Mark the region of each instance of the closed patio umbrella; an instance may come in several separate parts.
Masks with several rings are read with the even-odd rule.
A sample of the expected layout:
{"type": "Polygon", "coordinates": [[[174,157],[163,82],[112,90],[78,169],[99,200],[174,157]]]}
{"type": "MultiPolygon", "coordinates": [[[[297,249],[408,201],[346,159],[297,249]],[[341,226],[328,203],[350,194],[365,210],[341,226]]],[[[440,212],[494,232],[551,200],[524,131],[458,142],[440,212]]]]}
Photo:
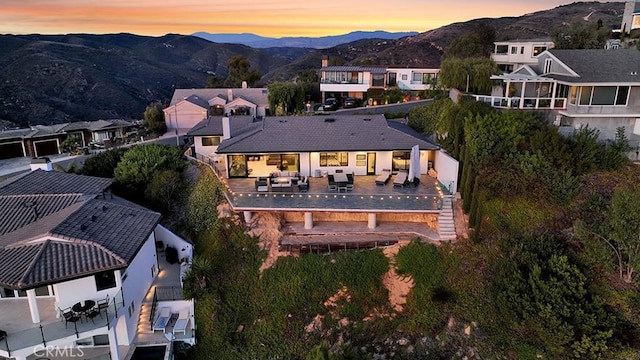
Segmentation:
{"type": "Polygon", "coordinates": [[[420,152],[419,147],[420,146],[416,145],[411,148],[409,167],[408,178],[407,177],[408,182],[413,182],[415,178],[420,178],[421,171],[420,166],[420,152]]]}

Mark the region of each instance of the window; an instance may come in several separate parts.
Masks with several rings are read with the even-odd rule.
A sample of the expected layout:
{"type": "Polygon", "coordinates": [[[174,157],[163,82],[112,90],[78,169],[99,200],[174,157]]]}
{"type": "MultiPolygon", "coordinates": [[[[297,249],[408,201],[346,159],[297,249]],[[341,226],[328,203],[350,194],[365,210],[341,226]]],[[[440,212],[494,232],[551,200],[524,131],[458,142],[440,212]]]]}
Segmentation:
{"type": "Polygon", "coordinates": [[[518,47],[516,46],[512,46],[511,49],[511,54],[517,54],[518,50],[518,47]]]}
{"type": "Polygon", "coordinates": [[[396,86],[397,80],[397,74],[395,73],[389,73],[388,76],[388,86],[396,86]]]}
{"type": "Polygon", "coordinates": [[[578,88],[577,86],[572,86],[570,89],[570,96],[569,100],[570,104],[571,104],[575,105],[576,103],[578,88]]]}
{"type": "Polygon", "coordinates": [[[589,86],[583,86],[582,88],[581,86],[579,105],[589,105],[590,103],[593,87],[589,86]]]}
{"type": "Polygon", "coordinates": [[[550,59],[545,59],[544,68],[544,73],[546,74],[551,73],[552,67],[552,60],[550,59]]]}
{"type": "Polygon", "coordinates": [[[417,72],[413,72],[412,75],[412,82],[420,82],[422,81],[423,73],[417,72]]]}
{"type": "Polygon", "coordinates": [[[392,172],[396,172],[400,170],[408,170],[409,168],[410,156],[410,152],[393,152],[392,155],[392,172]]]}
{"type": "Polygon", "coordinates": [[[559,84],[557,87],[556,97],[565,98],[567,98],[569,95],[569,86],[567,85],[559,84]]]}
{"type": "Polygon", "coordinates": [[[201,138],[201,142],[202,146],[218,146],[220,143],[220,137],[216,136],[212,136],[210,137],[203,137],[201,138]]]}
{"type": "Polygon", "coordinates": [[[348,166],[348,152],[333,152],[331,153],[320,153],[320,166],[324,167],[327,166],[348,166]]]}
{"type": "Polygon", "coordinates": [[[629,92],[629,87],[627,86],[621,86],[619,87],[618,88],[618,92],[617,92],[615,105],[626,105],[629,92]]]}
{"type": "Polygon", "coordinates": [[[15,293],[14,290],[6,288],[0,288],[2,290],[0,293],[0,297],[3,298],[11,298],[15,297],[15,293]]]}
{"type": "Polygon", "coordinates": [[[372,74],[372,86],[375,87],[383,87],[384,85],[385,75],[383,74],[372,74]]]}
{"type": "Polygon", "coordinates": [[[116,283],[114,271],[108,271],[99,273],[94,276],[96,285],[96,290],[99,291],[111,288],[116,287],[116,283]]]}
{"type": "Polygon", "coordinates": [[[591,105],[614,105],[616,97],[617,87],[613,86],[609,86],[603,87],[597,86],[599,87],[594,87],[593,91],[593,95],[591,105]]]}
{"type": "Polygon", "coordinates": [[[520,49],[520,54],[524,54],[525,48],[523,45],[520,49]]]}
{"type": "Polygon", "coordinates": [[[402,74],[402,80],[406,81],[408,79],[408,75],[406,74],[402,74]]]}
{"type": "Polygon", "coordinates": [[[547,50],[547,47],[545,46],[534,46],[532,54],[534,57],[539,55],[541,53],[547,50]]]}
{"type": "Polygon", "coordinates": [[[495,52],[496,54],[500,54],[500,55],[504,54],[508,54],[508,45],[496,45],[495,52]]]}

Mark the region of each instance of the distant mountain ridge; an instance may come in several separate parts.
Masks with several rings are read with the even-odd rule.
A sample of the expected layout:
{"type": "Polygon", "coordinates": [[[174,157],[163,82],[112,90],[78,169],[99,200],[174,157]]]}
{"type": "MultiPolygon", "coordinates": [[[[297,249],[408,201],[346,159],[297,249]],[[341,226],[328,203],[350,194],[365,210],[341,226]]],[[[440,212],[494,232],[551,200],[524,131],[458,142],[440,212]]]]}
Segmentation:
{"type": "Polygon", "coordinates": [[[288,47],[301,48],[310,48],[319,49],[328,48],[355,41],[366,39],[376,39],[395,40],[404,37],[417,35],[419,32],[390,32],[379,30],[375,31],[356,31],[341,35],[316,37],[285,37],[279,38],[265,37],[250,33],[233,34],[229,33],[219,33],[213,34],[205,32],[198,32],[191,35],[216,43],[225,43],[240,44],[256,48],[288,47]]]}

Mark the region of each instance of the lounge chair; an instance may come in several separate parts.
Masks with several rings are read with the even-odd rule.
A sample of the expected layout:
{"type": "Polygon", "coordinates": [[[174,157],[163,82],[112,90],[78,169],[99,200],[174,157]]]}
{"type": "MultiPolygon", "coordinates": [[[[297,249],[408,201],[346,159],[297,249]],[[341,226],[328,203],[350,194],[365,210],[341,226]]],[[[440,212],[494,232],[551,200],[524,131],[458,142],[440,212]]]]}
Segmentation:
{"type": "Polygon", "coordinates": [[[408,175],[407,172],[403,171],[399,171],[394,180],[394,184],[393,182],[394,187],[404,187],[405,184],[407,180],[408,175]]]}
{"type": "Polygon", "coordinates": [[[391,170],[389,169],[383,169],[381,173],[376,177],[375,181],[376,185],[385,186],[391,176],[391,170]]]}
{"type": "Polygon", "coordinates": [[[189,318],[190,314],[188,309],[182,309],[184,310],[180,310],[178,318],[173,328],[173,334],[180,333],[186,334],[186,329],[189,323],[189,318]]]}
{"type": "Polygon", "coordinates": [[[171,316],[170,308],[168,307],[162,307],[159,311],[158,315],[155,320],[153,324],[153,331],[160,330],[164,332],[171,316]]]}
{"type": "Polygon", "coordinates": [[[346,173],[348,181],[347,184],[347,189],[348,191],[352,191],[354,188],[354,174],[352,173],[346,173]]]}

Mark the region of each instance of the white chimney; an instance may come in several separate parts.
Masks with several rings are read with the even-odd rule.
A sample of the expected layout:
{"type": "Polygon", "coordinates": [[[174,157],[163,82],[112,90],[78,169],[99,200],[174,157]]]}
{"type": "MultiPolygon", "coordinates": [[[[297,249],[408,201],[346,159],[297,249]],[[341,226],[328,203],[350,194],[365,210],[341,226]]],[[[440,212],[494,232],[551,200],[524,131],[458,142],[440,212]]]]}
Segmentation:
{"type": "Polygon", "coordinates": [[[225,117],[222,118],[222,124],[223,136],[222,138],[223,140],[228,139],[231,137],[230,124],[230,118],[225,116],[225,117]]]}
{"type": "Polygon", "coordinates": [[[52,163],[48,157],[41,157],[37,158],[33,158],[31,161],[30,167],[31,171],[37,170],[40,169],[46,171],[52,171],[53,169],[52,163]]]}
{"type": "Polygon", "coordinates": [[[248,87],[248,85],[246,81],[242,81],[242,89],[247,89],[248,87]]]}
{"type": "Polygon", "coordinates": [[[233,101],[233,89],[228,89],[227,92],[227,102],[229,102],[233,101]]]}
{"type": "Polygon", "coordinates": [[[329,61],[328,55],[323,55],[322,57],[321,66],[322,68],[327,67],[328,67],[329,61]]]}

